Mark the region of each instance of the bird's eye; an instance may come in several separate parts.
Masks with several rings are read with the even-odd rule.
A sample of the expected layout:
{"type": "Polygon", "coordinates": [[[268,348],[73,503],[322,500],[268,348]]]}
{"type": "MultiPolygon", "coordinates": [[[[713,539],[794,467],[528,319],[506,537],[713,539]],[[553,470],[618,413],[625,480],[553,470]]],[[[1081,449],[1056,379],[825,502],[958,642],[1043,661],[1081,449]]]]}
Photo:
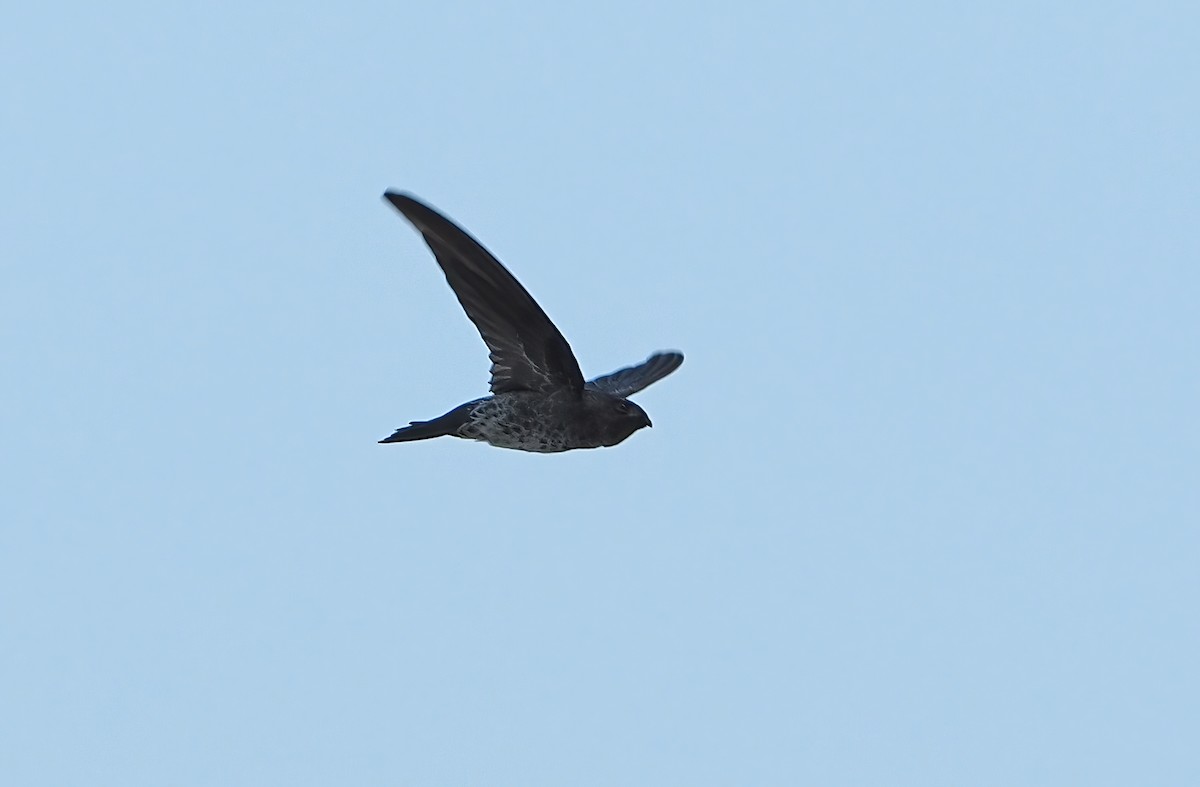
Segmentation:
{"type": "Polygon", "coordinates": [[[616,407],[617,411],[623,414],[629,412],[629,404],[624,401],[619,401],[616,407]]]}

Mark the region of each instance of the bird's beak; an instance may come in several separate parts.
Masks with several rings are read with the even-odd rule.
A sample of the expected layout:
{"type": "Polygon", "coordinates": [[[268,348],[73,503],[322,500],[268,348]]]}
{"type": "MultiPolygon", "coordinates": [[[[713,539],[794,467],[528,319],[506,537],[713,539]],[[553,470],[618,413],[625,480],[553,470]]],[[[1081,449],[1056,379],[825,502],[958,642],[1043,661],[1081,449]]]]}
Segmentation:
{"type": "Polygon", "coordinates": [[[649,417],[648,416],[644,416],[645,424],[645,426],[650,427],[654,426],[653,425],[649,417]]]}

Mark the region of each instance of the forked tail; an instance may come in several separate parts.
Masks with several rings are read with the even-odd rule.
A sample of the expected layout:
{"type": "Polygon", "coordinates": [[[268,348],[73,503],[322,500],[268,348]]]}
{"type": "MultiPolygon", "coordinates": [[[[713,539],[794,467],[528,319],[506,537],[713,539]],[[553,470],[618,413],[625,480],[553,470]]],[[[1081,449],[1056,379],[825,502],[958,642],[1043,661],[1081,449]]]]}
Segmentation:
{"type": "Polygon", "coordinates": [[[468,421],[469,410],[478,402],[471,402],[460,406],[438,418],[428,421],[419,421],[411,422],[409,426],[399,428],[391,436],[377,442],[383,444],[421,440],[450,435],[457,436],[457,430],[468,421]]]}

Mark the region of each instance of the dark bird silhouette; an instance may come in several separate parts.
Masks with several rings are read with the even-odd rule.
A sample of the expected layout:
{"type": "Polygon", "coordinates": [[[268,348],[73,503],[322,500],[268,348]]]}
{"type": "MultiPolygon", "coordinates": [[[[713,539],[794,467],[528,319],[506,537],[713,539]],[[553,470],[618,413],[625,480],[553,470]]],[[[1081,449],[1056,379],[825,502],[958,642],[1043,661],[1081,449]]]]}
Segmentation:
{"type": "Polygon", "coordinates": [[[431,421],[415,421],[380,442],[397,443],[447,435],[484,441],[498,447],[537,452],[552,452],[616,445],[652,422],[643,410],[626,397],[667,376],[681,365],[684,356],[677,352],[657,353],[643,363],[585,382],[576,359],[567,341],[521,284],[480,243],[448,219],[410,195],[388,191],[384,197],[421,233],[470,320],[475,324],[490,351],[491,369],[490,396],[470,401],[431,421]]]}

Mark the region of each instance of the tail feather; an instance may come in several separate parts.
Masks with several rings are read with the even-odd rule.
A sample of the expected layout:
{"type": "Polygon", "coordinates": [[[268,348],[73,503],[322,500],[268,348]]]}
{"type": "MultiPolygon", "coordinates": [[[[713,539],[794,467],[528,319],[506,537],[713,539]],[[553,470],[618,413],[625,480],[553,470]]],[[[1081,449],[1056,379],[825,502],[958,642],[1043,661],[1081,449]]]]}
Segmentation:
{"type": "Polygon", "coordinates": [[[477,402],[472,402],[461,406],[435,419],[428,421],[412,421],[409,426],[399,428],[391,436],[377,442],[383,444],[421,440],[450,435],[457,436],[457,429],[467,422],[470,408],[477,402]]]}

